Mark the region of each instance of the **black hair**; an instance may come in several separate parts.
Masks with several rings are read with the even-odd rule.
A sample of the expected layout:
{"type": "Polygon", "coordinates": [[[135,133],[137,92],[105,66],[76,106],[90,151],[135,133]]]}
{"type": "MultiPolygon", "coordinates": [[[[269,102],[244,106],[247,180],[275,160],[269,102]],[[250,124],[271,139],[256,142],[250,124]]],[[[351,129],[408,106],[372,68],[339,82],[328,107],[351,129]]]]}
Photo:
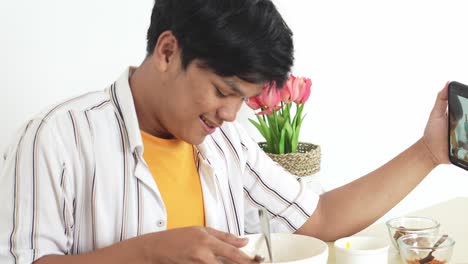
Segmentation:
{"type": "Polygon", "coordinates": [[[182,66],[185,70],[194,59],[199,59],[204,67],[223,77],[230,76],[236,76],[245,81],[253,83],[276,82],[280,88],[288,77],[293,61],[293,49],[292,32],[286,24],[274,5],[270,0],[155,0],[151,18],[151,22],[147,35],[147,57],[152,54],[159,36],[162,32],[170,30],[177,39],[182,51],[181,56],[182,66]]]}

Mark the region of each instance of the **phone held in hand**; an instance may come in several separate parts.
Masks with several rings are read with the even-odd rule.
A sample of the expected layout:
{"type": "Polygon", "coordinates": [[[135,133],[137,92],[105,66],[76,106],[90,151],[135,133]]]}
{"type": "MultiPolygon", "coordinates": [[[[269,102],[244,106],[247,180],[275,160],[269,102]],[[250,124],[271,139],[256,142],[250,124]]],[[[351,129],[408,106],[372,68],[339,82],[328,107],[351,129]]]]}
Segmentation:
{"type": "Polygon", "coordinates": [[[464,84],[454,81],[449,83],[448,92],[449,93],[448,100],[448,146],[449,158],[452,163],[453,164],[466,170],[468,170],[468,86],[464,84]]]}

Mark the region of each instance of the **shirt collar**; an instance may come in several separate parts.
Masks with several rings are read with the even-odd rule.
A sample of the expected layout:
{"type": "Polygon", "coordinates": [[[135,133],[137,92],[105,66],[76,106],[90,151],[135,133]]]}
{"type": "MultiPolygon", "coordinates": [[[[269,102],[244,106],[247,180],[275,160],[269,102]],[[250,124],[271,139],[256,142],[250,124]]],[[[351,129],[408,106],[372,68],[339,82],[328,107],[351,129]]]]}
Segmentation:
{"type": "Polygon", "coordinates": [[[128,136],[130,148],[132,152],[137,148],[143,148],[142,140],[140,132],[138,120],[129,81],[130,76],[134,68],[128,67],[114,83],[110,89],[111,99],[116,107],[120,116],[123,120],[128,136]]]}

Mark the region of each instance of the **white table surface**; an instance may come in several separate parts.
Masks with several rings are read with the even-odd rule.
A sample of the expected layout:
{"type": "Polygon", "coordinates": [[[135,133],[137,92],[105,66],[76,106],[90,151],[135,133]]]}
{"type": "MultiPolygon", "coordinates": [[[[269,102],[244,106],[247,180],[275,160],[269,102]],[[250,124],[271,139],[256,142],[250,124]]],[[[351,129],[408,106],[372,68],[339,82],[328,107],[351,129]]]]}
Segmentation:
{"type": "MultiPolygon", "coordinates": [[[[458,197],[442,203],[420,210],[407,214],[413,216],[420,216],[429,217],[437,220],[441,223],[440,232],[445,233],[454,238],[456,242],[452,258],[450,264],[468,264],[468,197],[458,197]]],[[[356,234],[357,235],[364,235],[384,237],[388,240],[390,244],[389,259],[388,264],[399,264],[403,263],[400,259],[398,254],[391,244],[387,229],[384,223],[377,223],[356,234]]],[[[335,254],[333,244],[333,243],[327,243],[329,247],[329,255],[328,264],[335,264],[335,254]]]]}

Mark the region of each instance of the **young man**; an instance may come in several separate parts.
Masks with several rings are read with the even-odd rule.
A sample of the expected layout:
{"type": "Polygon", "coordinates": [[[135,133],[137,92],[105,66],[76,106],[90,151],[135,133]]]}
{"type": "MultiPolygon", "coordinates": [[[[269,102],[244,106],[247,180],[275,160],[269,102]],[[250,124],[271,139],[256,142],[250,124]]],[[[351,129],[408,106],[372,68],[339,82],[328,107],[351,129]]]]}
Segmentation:
{"type": "Polygon", "coordinates": [[[384,166],[353,182],[319,196],[311,191],[269,159],[234,120],[244,99],[259,94],[264,83],[274,81],[281,84],[286,78],[293,62],[292,34],[271,2],[267,0],[156,0],[148,33],[148,56],[139,68],[130,68],[105,91],[91,93],[69,100],[30,120],[6,152],[0,178],[1,219],[0,232],[0,263],[216,263],[224,259],[237,263],[254,263],[238,249],[248,242],[236,236],[259,231],[257,208],[264,207],[269,211],[270,223],[274,232],[296,232],[329,241],[358,232],[379,218],[405,196],[438,164],[448,163],[446,135],[447,88],[440,91],[422,138],[384,166]]]}

